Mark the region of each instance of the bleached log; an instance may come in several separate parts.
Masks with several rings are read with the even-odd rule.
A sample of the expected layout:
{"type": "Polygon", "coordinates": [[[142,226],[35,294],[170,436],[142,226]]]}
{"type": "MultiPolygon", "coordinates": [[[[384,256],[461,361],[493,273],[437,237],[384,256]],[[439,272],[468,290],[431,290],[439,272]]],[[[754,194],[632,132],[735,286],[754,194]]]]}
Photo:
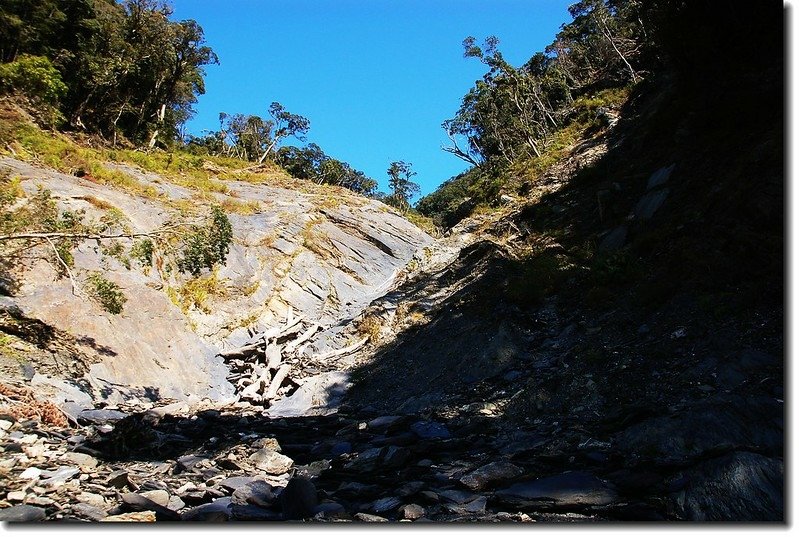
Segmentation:
{"type": "Polygon", "coordinates": [[[281,361],[281,351],[279,346],[275,343],[270,343],[267,347],[264,354],[265,358],[266,365],[266,369],[271,371],[273,370],[277,370],[280,365],[281,361]]]}
{"type": "Polygon", "coordinates": [[[277,371],[272,379],[268,389],[264,395],[264,399],[269,400],[274,399],[277,394],[277,392],[280,387],[290,371],[291,367],[287,364],[283,364],[277,371]]]}
{"type": "Polygon", "coordinates": [[[313,325],[295,340],[285,346],[283,350],[283,354],[288,355],[293,354],[298,347],[313,336],[322,326],[318,323],[314,323],[313,325]]]}
{"type": "Polygon", "coordinates": [[[330,351],[329,352],[314,356],[312,359],[313,361],[324,360],[335,357],[351,353],[358,349],[362,346],[368,341],[369,337],[367,336],[352,345],[341,349],[330,351]]]}
{"type": "Polygon", "coordinates": [[[224,351],[220,351],[217,355],[223,357],[223,359],[228,359],[233,357],[246,356],[257,352],[259,348],[263,346],[263,342],[259,340],[258,342],[252,343],[236,348],[224,351]]]}

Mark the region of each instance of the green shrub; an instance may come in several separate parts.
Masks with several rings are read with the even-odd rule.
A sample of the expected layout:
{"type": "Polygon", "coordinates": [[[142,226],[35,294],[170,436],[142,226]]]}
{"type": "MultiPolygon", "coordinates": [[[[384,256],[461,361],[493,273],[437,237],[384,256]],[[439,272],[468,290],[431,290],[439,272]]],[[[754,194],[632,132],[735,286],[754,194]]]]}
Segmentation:
{"type": "Polygon", "coordinates": [[[135,242],[130,251],[130,257],[135,259],[144,267],[152,267],[154,251],[154,245],[151,239],[147,238],[135,242]]]}
{"type": "Polygon", "coordinates": [[[98,302],[105,311],[114,314],[118,314],[122,312],[125,302],[128,300],[118,285],[106,279],[99,273],[94,272],[87,278],[88,286],[88,291],[91,297],[98,302]]]}
{"type": "Polygon", "coordinates": [[[56,123],[61,118],[58,108],[61,99],[66,95],[68,88],[63,82],[60,75],[48,58],[39,56],[22,55],[16,61],[5,64],[0,64],[0,89],[4,92],[19,92],[43,106],[48,121],[51,125],[56,123]]]}
{"type": "Polygon", "coordinates": [[[185,241],[181,258],[178,262],[178,268],[183,272],[191,273],[195,277],[199,275],[203,268],[212,269],[216,263],[224,264],[232,238],[232,226],[226,214],[219,206],[212,208],[211,216],[205,227],[196,227],[185,241]]]}

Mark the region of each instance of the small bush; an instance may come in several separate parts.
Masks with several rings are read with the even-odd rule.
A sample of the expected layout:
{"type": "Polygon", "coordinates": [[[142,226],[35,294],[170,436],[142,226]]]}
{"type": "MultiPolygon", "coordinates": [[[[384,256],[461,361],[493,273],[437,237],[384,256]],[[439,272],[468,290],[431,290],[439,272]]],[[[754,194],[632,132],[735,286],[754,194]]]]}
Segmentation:
{"type": "Polygon", "coordinates": [[[5,64],[0,64],[0,89],[6,92],[11,92],[15,91],[23,94],[47,108],[48,121],[53,125],[60,117],[58,106],[60,101],[67,92],[68,88],[63,82],[60,75],[48,58],[39,56],[22,55],[16,61],[5,64]]]}
{"type": "Polygon", "coordinates": [[[130,257],[138,261],[142,267],[152,267],[154,251],[154,245],[152,239],[146,238],[135,242],[130,251],[130,257]]]}
{"type": "Polygon", "coordinates": [[[93,273],[88,278],[88,290],[92,298],[98,302],[104,310],[112,314],[118,314],[122,312],[125,302],[128,300],[118,285],[108,280],[99,273],[93,273]]]}
{"type": "Polygon", "coordinates": [[[178,262],[178,268],[183,272],[191,273],[195,277],[199,275],[204,267],[210,270],[218,263],[224,264],[232,238],[232,226],[226,214],[219,206],[212,208],[211,216],[205,227],[195,228],[185,241],[181,258],[178,262]]]}

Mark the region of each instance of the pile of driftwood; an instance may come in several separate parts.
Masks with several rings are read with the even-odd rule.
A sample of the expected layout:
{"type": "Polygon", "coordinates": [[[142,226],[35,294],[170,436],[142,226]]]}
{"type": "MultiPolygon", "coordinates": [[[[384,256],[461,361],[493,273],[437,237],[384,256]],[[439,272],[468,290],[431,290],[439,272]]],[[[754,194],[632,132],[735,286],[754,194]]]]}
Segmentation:
{"type": "Polygon", "coordinates": [[[250,342],[240,347],[218,353],[227,363],[231,373],[226,379],[235,386],[239,399],[262,405],[267,404],[288,390],[280,391],[281,387],[288,386],[298,387],[301,383],[301,368],[304,362],[322,363],[335,357],[352,352],[363,345],[368,340],[365,338],[347,347],[304,359],[303,354],[313,336],[323,328],[319,323],[306,324],[301,317],[293,317],[290,309],[286,322],[281,326],[274,327],[252,338],[250,342]]]}

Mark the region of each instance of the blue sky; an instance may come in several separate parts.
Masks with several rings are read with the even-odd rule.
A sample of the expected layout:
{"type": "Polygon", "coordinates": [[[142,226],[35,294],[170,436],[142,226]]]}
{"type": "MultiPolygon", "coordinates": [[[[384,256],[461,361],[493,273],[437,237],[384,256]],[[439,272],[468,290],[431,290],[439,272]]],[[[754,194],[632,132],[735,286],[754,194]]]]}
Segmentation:
{"type": "MultiPolygon", "coordinates": [[[[307,117],[312,122],[307,142],[316,142],[327,154],[347,162],[380,182],[382,190],[387,190],[386,170],[392,160],[411,162],[424,196],[445,180],[467,169],[466,164],[440,149],[448,142],[440,124],[455,115],[462,97],[486,70],[477,60],[463,58],[462,40],[471,34],[481,42],[486,36],[497,35],[503,55],[514,65],[520,65],[552,41],[561,24],[570,20],[566,7],[575,0],[235,0],[172,0],[174,19],[195,19],[204,28],[207,42],[220,57],[220,65],[207,67],[206,92],[196,105],[197,115],[188,124],[189,133],[200,134],[203,129],[218,129],[218,112],[253,114],[268,117],[267,109],[272,100],[282,103],[288,111],[307,117]]],[[[292,138],[284,143],[302,145],[292,138]]]]}

